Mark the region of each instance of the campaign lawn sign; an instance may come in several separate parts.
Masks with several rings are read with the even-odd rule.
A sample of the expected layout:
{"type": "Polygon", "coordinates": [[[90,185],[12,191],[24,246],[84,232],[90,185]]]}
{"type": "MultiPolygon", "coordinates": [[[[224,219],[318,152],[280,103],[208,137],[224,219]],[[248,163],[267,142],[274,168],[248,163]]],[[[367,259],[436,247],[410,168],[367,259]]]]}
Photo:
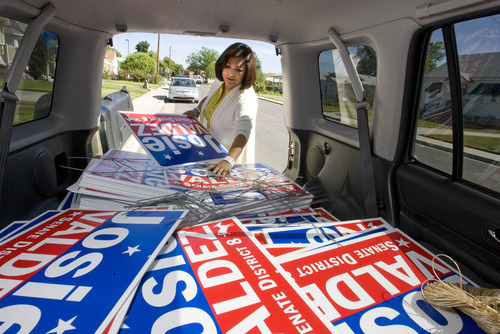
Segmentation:
{"type": "MultiPolygon", "coordinates": [[[[294,244],[315,245],[324,245],[342,236],[355,233],[362,232],[371,228],[384,226],[389,229],[393,227],[382,218],[376,218],[374,219],[369,219],[345,221],[325,223],[315,222],[305,222],[298,224],[279,226],[281,227],[271,227],[268,225],[261,230],[265,237],[266,244],[270,245],[294,243],[294,244]]],[[[254,227],[249,230],[255,231],[254,227]]],[[[258,225],[253,226],[258,227],[258,225]]]]}
{"type": "Polygon", "coordinates": [[[334,328],[308,300],[302,291],[283,271],[236,218],[228,218],[221,220],[195,226],[188,229],[181,229],[168,241],[168,245],[157,258],[144,277],[136,294],[120,334],[135,333],[165,333],[172,330],[178,333],[242,333],[251,332],[274,333],[336,333],[334,328]]]}
{"type": "Polygon", "coordinates": [[[66,210],[52,214],[46,219],[36,219],[36,224],[5,240],[0,245],[0,333],[16,327],[19,333],[63,333],[72,331],[82,333],[102,333],[140,280],[162,247],[175,230],[186,211],[148,210],[120,211],[66,210]]]}
{"type": "Polygon", "coordinates": [[[59,211],[61,211],[77,207],[79,199],[78,194],[71,191],[68,191],[65,197],[60,203],[57,209],[59,211]]]}
{"type": "Polygon", "coordinates": [[[171,166],[192,163],[196,163],[208,161],[220,160],[224,158],[228,152],[209,132],[205,127],[194,118],[185,115],[171,114],[153,114],[141,113],[121,112],[120,114],[131,131],[148,154],[161,166],[171,166]]]}
{"type": "Polygon", "coordinates": [[[241,222],[245,225],[254,227],[255,229],[261,228],[272,226],[288,226],[292,225],[297,226],[298,224],[310,222],[320,222],[315,216],[313,209],[311,212],[306,214],[288,214],[284,216],[269,215],[267,216],[251,219],[241,219],[241,222]]]}
{"type": "MultiPolygon", "coordinates": [[[[460,312],[453,309],[435,308],[423,300],[421,293],[421,286],[434,277],[432,266],[434,260],[434,268],[440,279],[457,283],[460,279],[454,269],[423,248],[401,231],[394,229],[382,231],[376,228],[359,234],[352,234],[337,240],[326,247],[320,247],[297,253],[293,256],[287,255],[276,258],[310,299],[333,324],[340,333],[424,333],[484,333],[472,319],[460,312]]],[[[465,278],[465,282],[473,283],[465,278]]]]}
{"type": "Polygon", "coordinates": [[[321,207],[314,209],[315,213],[315,217],[321,222],[325,222],[340,221],[340,220],[325,209],[321,207]]]}
{"type": "Polygon", "coordinates": [[[381,218],[346,221],[316,222],[302,222],[290,224],[249,224],[245,225],[261,243],[272,256],[279,257],[291,253],[291,255],[313,249],[317,246],[327,246],[331,243],[342,239],[338,239],[353,234],[360,235],[370,229],[379,228],[392,229],[391,225],[381,218]]]}
{"type": "Polygon", "coordinates": [[[27,221],[14,221],[8,225],[3,228],[0,232],[0,242],[8,238],[14,234],[16,234],[18,230],[25,228],[23,227],[29,222],[27,221]]]}
{"type": "Polygon", "coordinates": [[[5,241],[28,229],[53,216],[60,212],[56,210],[49,210],[30,221],[15,221],[10,224],[3,229],[1,233],[0,241],[0,245],[5,241]]]}
{"type": "Polygon", "coordinates": [[[166,169],[168,173],[167,175],[169,183],[173,185],[196,190],[208,190],[215,191],[220,190],[249,188],[259,184],[275,182],[289,182],[290,180],[278,172],[264,164],[260,163],[252,163],[250,164],[235,164],[231,170],[231,175],[222,177],[214,175],[208,168],[208,164],[193,164],[170,167],[166,169]]]}
{"type": "Polygon", "coordinates": [[[284,211],[276,212],[260,212],[253,214],[240,214],[236,216],[242,223],[247,224],[271,224],[278,223],[287,217],[291,216],[304,215],[311,215],[315,214],[315,210],[309,206],[307,207],[295,208],[284,211]]]}

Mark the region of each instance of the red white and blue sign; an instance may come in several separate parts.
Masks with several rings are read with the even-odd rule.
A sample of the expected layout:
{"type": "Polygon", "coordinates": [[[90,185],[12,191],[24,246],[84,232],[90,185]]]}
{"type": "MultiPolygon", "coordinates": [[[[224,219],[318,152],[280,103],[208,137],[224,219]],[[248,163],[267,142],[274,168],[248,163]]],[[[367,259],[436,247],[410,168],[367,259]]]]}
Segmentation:
{"type": "MultiPolygon", "coordinates": [[[[380,217],[375,219],[371,219],[323,223],[311,221],[311,223],[304,222],[290,226],[274,227],[266,224],[266,228],[261,228],[268,245],[273,245],[288,244],[290,243],[306,245],[315,245],[328,243],[345,235],[362,232],[368,229],[372,228],[385,226],[387,229],[392,227],[380,217]]],[[[247,229],[252,230],[259,225],[255,225],[247,229]]]]}
{"type": "Polygon", "coordinates": [[[283,178],[280,173],[269,167],[263,164],[257,163],[252,164],[235,164],[231,170],[231,175],[224,177],[216,177],[208,170],[206,165],[199,164],[179,166],[170,168],[166,171],[168,176],[169,183],[173,185],[185,187],[192,189],[205,190],[222,190],[241,187],[248,187],[254,185],[256,181],[260,181],[264,182],[269,179],[283,178]]]}
{"type": "MultiPolygon", "coordinates": [[[[393,229],[386,221],[381,218],[359,220],[345,221],[315,222],[311,220],[310,215],[297,215],[297,217],[303,217],[303,220],[296,223],[282,224],[246,224],[245,227],[253,233],[270,254],[276,257],[289,256],[294,256],[310,249],[314,250],[318,246],[323,246],[328,247],[332,242],[336,242],[338,238],[351,234],[358,235],[351,238],[356,238],[366,235],[366,231],[370,229],[376,229],[380,232],[380,228],[393,229]]],[[[287,221],[295,215],[281,218],[287,221]]],[[[328,213],[322,212],[320,218],[328,213]]],[[[318,218],[315,214],[314,219],[318,218]]]]}
{"type": "Polygon", "coordinates": [[[174,238],[170,239],[167,246],[157,258],[142,281],[120,333],[164,333],[168,332],[183,333],[245,333],[249,332],[270,333],[336,333],[335,329],[308,300],[298,287],[281,269],[237,219],[231,218],[179,230],[174,238]]]}
{"type": "Polygon", "coordinates": [[[435,271],[440,279],[457,283],[459,278],[455,271],[446,264],[421,247],[402,232],[395,230],[368,234],[360,238],[345,237],[345,242],[339,239],[328,247],[321,247],[314,251],[310,249],[294,256],[283,257],[281,264],[317,307],[334,325],[339,332],[348,334],[357,333],[460,333],[484,333],[472,319],[458,311],[451,309],[435,308],[423,300],[420,290],[423,284],[434,277],[432,266],[434,260],[435,271]]]}
{"type": "Polygon", "coordinates": [[[161,166],[171,166],[189,163],[194,163],[217,160],[223,159],[228,152],[209,132],[205,127],[194,118],[185,115],[171,114],[160,114],[130,113],[122,112],[121,115],[125,122],[147,153],[161,166]]]}
{"type": "Polygon", "coordinates": [[[135,211],[107,211],[67,210],[53,216],[3,242],[0,247],[0,332],[15,331],[21,333],[102,333],[130,294],[138,284],[141,278],[162,247],[175,230],[186,211],[139,210],[135,211]]]}

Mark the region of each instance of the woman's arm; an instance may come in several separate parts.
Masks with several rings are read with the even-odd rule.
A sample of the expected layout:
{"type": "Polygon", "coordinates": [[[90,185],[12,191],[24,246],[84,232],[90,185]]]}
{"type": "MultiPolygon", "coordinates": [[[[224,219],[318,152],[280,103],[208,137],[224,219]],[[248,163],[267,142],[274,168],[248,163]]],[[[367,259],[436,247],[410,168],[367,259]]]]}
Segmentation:
{"type": "Polygon", "coordinates": [[[207,167],[211,169],[214,174],[224,176],[230,175],[231,170],[234,163],[238,158],[242,152],[244,147],[247,143],[247,138],[242,134],[238,134],[233,141],[233,142],[225,159],[213,164],[207,167]]]}
{"type": "Polygon", "coordinates": [[[199,116],[201,112],[201,108],[206,99],[206,97],[204,97],[198,104],[196,107],[183,113],[185,115],[196,118],[199,117],[199,116]]]}

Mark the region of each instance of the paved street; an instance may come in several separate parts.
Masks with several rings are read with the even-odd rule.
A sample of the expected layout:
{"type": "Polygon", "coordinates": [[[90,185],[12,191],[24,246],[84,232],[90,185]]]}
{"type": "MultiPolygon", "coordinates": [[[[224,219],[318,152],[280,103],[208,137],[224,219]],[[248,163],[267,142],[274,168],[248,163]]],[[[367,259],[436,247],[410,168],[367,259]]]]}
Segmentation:
{"type": "MultiPolygon", "coordinates": [[[[256,127],[256,162],[264,163],[273,168],[281,172],[285,169],[287,159],[288,143],[288,133],[285,127],[283,108],[281,104],[275,103],[260,99],[256,127]]],[[[179,114],[193,108],[197,105],[189,102],[168,102],[166,98],[167,90],[167,86],[154,90],[134,100],[133,103],[135,112],[145,112],[179,114]]],[[[131,136],[123,145],[124,150],[140,152],[143,151],[138,142],[131,136]]],[[[199,87],[200,93],[200,97],[204,97],[208,92],[209,86],[204,85],[199,87]]]]}

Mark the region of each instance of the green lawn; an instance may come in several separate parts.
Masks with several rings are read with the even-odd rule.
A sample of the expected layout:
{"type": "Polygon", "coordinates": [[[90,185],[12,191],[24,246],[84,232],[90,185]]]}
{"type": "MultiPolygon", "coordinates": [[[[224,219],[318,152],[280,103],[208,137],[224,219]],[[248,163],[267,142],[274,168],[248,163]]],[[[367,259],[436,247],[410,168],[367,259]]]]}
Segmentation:
{"type": "MultiPolygon", "coordinates": [[[[464,129],[464,146],[467,147],[493,153],[500,154],[500,147],[498,137],[494,136],[500,134],[500,130],[490,129],[464,129]],[[482,134],[484,135],[474,135],[474,133],[482,134]],[[493,134],[493,136],[488,136],[487,134],[493,134]]],[[[439,129],[450,130],[450,134],[436,134],[436,133],[425,135],[426,137],[450,143],[453,142],[451,129],[451,126],[422,120],[418,120],[418,127],[420,128],[439,129]]]]}
{"type": "MultiPolygon", "coordinates": [[[[124,85],[129,92],[132,100],[136,98],[141,96],[150,91],[142,86],[145,84],[142,82],[125,81],[117,80],[113,80],[103,79],[102,82],[101,98],[111,93],[121,90],[124,85]]],[[[149,83],[148,85],[150,89],[160,88],[162,86],[159,84],[153,84],[149,83]]]]}
{"type": "MultiPolygon", "coordinates": [[[[130,93],[132,99],[136,98],[148,92],[148,89],[143,88],[144,82],[123,81],[102,79],[102,85],[101,98],[111,93],[121,90],[123,86],[126,86],[130,93]]],[[[53,83],[48,81],[38,80],[21,80],[18,90],[34,91],[43,92],[52,92],[53,88],[53,83]]],[[[153,84],[149,83],[148,85],[150,89],[156,89],[162,86],[158,84],[153,84]]]]}
{"type": "MultiPolygon", "coordinates": [[[[468,136],[466,131],[464,137],[464,146],[467,147],[491,153],[500,154],[500,145],[498,145],[498,138],[492,137],[473,136],[468,136]]],[[[433,134],[431,135],[427,135],[426,137],[450,143],[452,143],[452,135],[447,135],[433,134]]]]}
{"type": "Polygon", "coordinates": [[[34,109],[35,107],[35,102],[24,101],[20,101],[18,105],[17,106],[18,110],[15,115],[14,122],[14,124],[18,124],[27,122],[33,120],[34,109]]]}
{"type": "Polygon", "coordinates": [[[49,93],[53,91],[53,82],[44,80],[21,80],[18,88],[19,90],[32,91],[44,92],[49,93]]]}

